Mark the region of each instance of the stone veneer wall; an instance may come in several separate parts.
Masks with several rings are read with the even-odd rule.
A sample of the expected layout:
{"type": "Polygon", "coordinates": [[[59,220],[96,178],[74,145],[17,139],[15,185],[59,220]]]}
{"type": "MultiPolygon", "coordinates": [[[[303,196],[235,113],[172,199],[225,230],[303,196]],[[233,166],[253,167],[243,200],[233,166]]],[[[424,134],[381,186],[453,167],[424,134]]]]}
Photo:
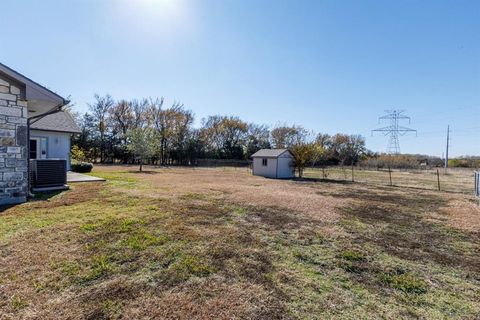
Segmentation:
{"type": "Polygon", "coordinates": [[[27,102],[22,99],[22,95],[21,88],[0,76],[0,204],[12,204],[26,201],[28,184],[27,163],[28,159],[27,148],[27,102]]]}

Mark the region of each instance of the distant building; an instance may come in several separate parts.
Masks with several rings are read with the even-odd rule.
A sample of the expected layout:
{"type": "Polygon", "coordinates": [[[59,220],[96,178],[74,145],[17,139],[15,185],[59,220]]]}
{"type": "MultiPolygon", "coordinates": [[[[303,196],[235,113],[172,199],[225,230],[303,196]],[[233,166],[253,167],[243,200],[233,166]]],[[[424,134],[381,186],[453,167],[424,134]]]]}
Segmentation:
{"type": "Polygon", "coordinates": [[[271,178],[294,178],[295,174],[293,164],[293,155],[286,149],[261,149],[252,155],[253,161],[253,175],[261,176],[271,178]]]}

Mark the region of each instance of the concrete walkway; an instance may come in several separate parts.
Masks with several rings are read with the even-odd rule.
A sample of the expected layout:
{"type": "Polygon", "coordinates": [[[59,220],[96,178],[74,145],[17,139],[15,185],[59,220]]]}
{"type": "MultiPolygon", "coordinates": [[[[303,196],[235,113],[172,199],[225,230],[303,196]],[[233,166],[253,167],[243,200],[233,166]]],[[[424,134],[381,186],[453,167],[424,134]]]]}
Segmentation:
{"type": "Polygon", "coordinates": [[[67,174],[67,183],[86,182],[90,182],[105,181],[105,179],[87,175],[80,173],[68,171],[67,174]]]}

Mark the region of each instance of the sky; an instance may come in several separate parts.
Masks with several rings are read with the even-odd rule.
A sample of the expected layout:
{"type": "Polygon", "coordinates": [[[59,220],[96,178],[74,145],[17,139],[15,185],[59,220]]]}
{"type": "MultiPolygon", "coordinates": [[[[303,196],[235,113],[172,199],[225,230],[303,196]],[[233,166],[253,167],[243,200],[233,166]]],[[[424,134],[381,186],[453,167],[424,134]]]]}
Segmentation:
{"type": "Polygon", "coordinates": [[[372,136],[371,130],[389,124],[377,122],[387,109],[402,109],[412,120],[401,124],[417,130],[417,135],[409,134],[400,138],[401,152],[442,156],[445,150],[447,124],[451,128],[450,152],[451,156],[480,155],[480,1],[341,0],[121,0],[1,0],[0,31],[0,61],[65,97],[69,96],[77,112],[85,113],[95,93],[112,95],[116,99],[165,97],[167,104],[179,101],[195,113],[197,126],[202,118],[213,114],[235,115],[246,121],[273,126],[281,124],[300,125],[314,132],[360,134],[365,136],[368,149],[380,152],[386,151],[388,138],[379,133],[372,136]]]}

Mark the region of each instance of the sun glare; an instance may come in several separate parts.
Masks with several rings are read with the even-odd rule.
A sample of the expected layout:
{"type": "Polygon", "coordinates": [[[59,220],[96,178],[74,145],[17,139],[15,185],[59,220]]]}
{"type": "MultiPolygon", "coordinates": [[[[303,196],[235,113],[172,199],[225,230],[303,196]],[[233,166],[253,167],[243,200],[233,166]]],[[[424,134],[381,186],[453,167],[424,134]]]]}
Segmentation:
{"type": "Polygon", "coordinates": [[[181,6],[183,1],[179,0],[138,0],[134,1],[130,1],[136,4],[138,6],[148,10],[177,10],[181,6]]]}
{"type": "Polygon", "coordinates": [[[173,32],[177,33],[186,29],[191,21],[189,11],[189,7],[186,0],[120,0],[118,7],[118,12],[122,22],[138,31],[148,34],[154,34],[159,36],[169,34],[173,32]]]}

